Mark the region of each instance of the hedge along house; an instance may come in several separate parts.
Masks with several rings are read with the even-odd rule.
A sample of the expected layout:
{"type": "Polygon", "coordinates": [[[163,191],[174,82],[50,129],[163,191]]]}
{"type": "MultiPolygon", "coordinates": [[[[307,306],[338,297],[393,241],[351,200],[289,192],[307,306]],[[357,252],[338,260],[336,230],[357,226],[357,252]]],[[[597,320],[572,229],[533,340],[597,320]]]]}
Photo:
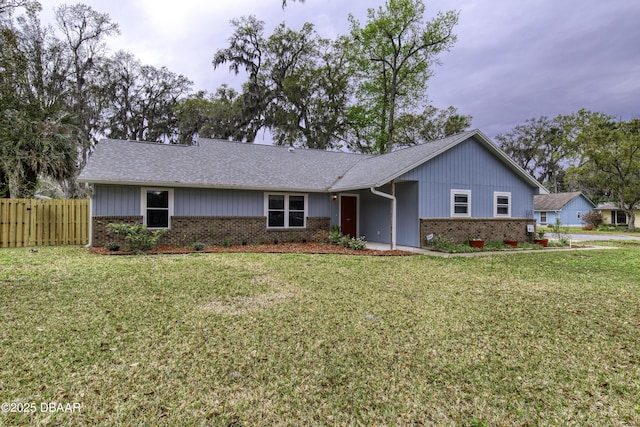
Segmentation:
{"type": "Polygon", "coordinates": [[[596,205],[581,192],[565,192],[563,193],[558,193],[539,195],[534,196],[534,213],[537,223],[541,225],[554,225],[559,218],[561,224],[566,226],[577,227],[582,226],[582,215],[594,209],[596,205]]]}
{"type": "Polygon", "coordinates": [[[181,245],[196,241],[212,244],[224,242],[249,243],[311,239],[334,226],[339,225],[344,234],[364,236],[368,241],[419,247],[431,233],[460,242],[471,236],[489,240],[515,239],[523,241],[529,238],[527,224],[536,224],[533,215],[533,196],[547,191],[477,129],[379,156],[281,147],[202,139],[196,146],[187,146],[113,140],[101,141],[77,180],[91,187],[91,245],[102,246],[110,239],[106,232],[107,223],[141,223],[151,228],[168,228],[164,242],[181,245]]]}

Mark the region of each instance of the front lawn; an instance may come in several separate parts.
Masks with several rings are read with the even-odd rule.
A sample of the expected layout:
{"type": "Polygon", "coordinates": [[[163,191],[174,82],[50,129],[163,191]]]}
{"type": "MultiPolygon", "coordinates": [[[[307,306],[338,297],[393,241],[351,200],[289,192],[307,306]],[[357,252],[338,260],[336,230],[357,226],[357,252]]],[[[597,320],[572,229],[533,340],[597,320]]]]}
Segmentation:
{"type": "Polygon", "coordinates": [[[537,251],[468,258],[401,257],[283,254],[204,254],[116,257],[94,255],[82,248],[1,249],[0,254],[0,404],[0,425],[246,425],[600,425],[640,425],[640,245],[626,243],[622,249],[558,252],[537,251]],[[53,401],[63,406],[46,406],[53,401]]]}

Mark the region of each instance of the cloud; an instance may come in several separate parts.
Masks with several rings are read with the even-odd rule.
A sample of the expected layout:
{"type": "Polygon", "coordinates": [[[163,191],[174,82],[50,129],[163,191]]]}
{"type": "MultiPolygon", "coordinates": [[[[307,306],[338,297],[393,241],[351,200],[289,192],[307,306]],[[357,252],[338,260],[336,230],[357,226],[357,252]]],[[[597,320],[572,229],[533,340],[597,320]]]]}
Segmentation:
{"type": "MultiPolygon", "coordinates": [[[[640,24],[640,3],[636,0],[618,0],[611,2],[590,0],[425,0],[427,16],[432,18],[439,11],[460,10],[460,20],[456,30],[458,41],[451,51],[440,54],[442,65],[435,68],[428,89],[429,99],[438,107],[456,106],[461,113],[474,115],[474,125],[492,137],[532,117],[568,114],[586,108],[628,119],[640,114],[640,24]]],[[[243,78],[229,74],[225,66],[214,71],[211,62],[215,51],[226,46],[232,30],[229,20],[252,14],[265,22],[265,34],[269,35],[275,26],[284,21],[290,28],[299,29],[305,21],[312,22],[321,36],[331,38],[348,32],[348,14],[353,14],[362,23],[366,22],[367,9],[382,6],[385,0],[307,0],[304,4],[292,1],[283,11],[281,0],[185,0],[178,2],[151,0],[84,0],[95,10],[108,13],[121,27],[122,35],[110,42],[111,48],[129,50],[145,63],[159,67],[166,66],[172,71],[187,76],[195,82],[194,89],[213,91],[224,82],[239,88],[243,78]]],[[[52,7],[63,0],[41,0],[44,7],[43,20],[52,22],[52,7]]]]}

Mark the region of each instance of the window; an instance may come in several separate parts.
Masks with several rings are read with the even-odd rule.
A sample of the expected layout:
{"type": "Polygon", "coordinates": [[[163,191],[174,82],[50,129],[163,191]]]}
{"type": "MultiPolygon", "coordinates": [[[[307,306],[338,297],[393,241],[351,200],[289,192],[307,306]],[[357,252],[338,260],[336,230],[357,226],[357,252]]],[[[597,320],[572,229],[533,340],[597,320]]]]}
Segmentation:
{"type": "Polygon", "coordinates": [[[544,212],[540,212],[540,223],[542,224],[546,224],[548,220],[547,217],[547,213],[545,210],[544,212]]]}
{"type": "Polygon", "coordinates": [[[494,192],[494,217],[511,217],[511,192],[494,192]]]}
{"type": "Polygon", "coordinates": [[[265,209],[267,213],[267,228],[303,228],[306,226],[307,196],[296,194],[266,194],[265,201],[265,209]]]}
{"type": "Polygon", "coordinates": [[[612,216],[611,214],[612,220],[612,224],[622,225],[626,225],[627,223],[627,216],[625,212],[621,211],[617,210],[619,211],[612,211],[612,216]]]}
{"type": "Polygon", "coordinates": [[[471,190],[451,190],[451,217],[471,217],[471,190]]]}
{"type": "Polygon", "coordinates": [[[170,228],[170,221],[173,214],[173,189],[149,188],[142,188],[142,205],[143,223],[149,228],[170,228]]]}

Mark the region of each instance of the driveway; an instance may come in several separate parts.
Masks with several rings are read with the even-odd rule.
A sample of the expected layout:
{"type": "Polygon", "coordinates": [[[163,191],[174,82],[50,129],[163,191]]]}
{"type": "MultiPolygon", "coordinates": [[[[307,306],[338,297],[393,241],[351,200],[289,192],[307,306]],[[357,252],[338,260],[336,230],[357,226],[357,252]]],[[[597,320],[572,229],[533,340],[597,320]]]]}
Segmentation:
{"type": "MultiPolygon", "coordinates": [[[[640,240],[640,236],[635,235],[617,234],[604,234],[582,233],[571,233],[567,236],[573,241],[592,241],[615,240],[640,240]]],[[[545,237],[554,238],[556,237],[553,233],[547,232],[545,237]]]]}

